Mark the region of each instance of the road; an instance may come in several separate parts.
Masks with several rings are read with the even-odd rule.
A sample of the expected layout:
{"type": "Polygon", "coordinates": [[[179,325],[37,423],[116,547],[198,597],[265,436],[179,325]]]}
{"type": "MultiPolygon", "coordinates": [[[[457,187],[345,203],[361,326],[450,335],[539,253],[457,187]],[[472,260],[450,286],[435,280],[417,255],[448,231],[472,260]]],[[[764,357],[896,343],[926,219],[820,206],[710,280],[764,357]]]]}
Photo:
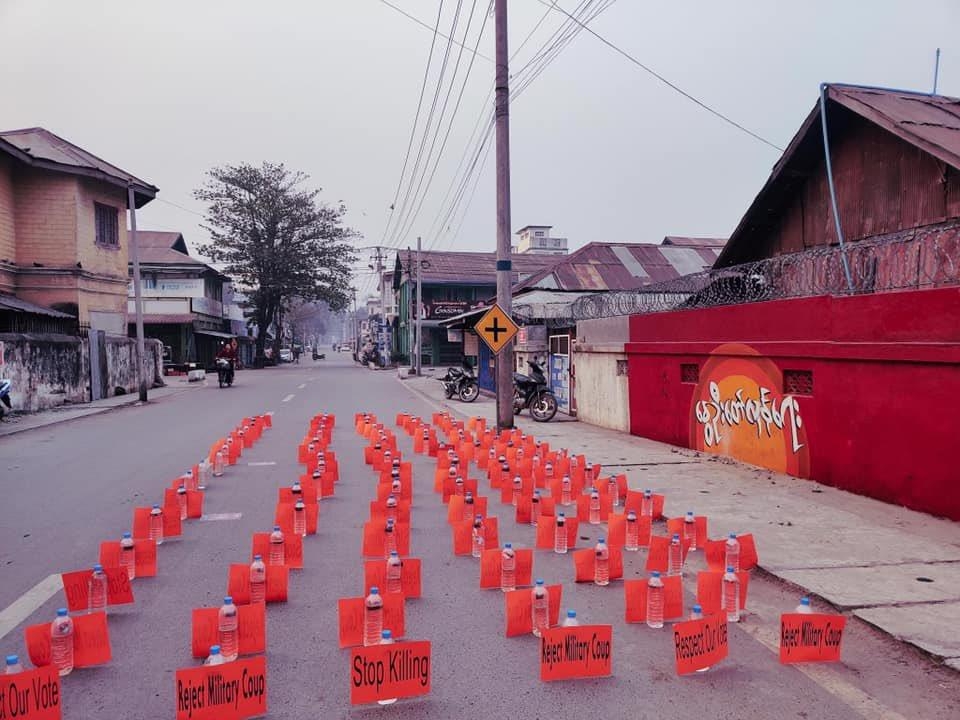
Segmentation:
{"type": "MultiPolygon", "coordinates": [[[[337,644],[337,599],[362,593],[361,530],[374,489],[374,475],[361,459],[364,442],[352,429],[353,412],[370,410],[390,424],[401,409],[429,418],[435,408],[403,387],[394,374],[357,368],[346,355],[328,354],[328,360],[239,373],[234,388],[194,387],[146,406],[135,406],[0,439],[0,568],[0,609],[19,601],[32,609],[29,618],[0,637],[0,651],[23,653],[23,625],[51,620],[63,596],[29,591],[50,575],[91,565],[100,542],[129,529],[132,507],[161,500],[163,488],[204,454],[207,448],[246,415],[273,411],[273,429],[206,493],[205,513],[239,513],[237,519],[187,523],[182,537],[160,547],[160,576],[135,581],[136,604],[115,610],[109,618],[114,661],[96,669],[77,670],[64,681],[64,719],[122,717],[131,720],[174,716],[174,670],[189,665],[191,608],[219,605],[225,590],[228,564],[247,560],[251,533],[270,529],[277,487],[288,486],[298,473],[296,447],[314,413],[325,411],[338,415],[333,444],[342,468],[335,498],[323,501],[318,535],[305,540],[305,569],[292,573],[289,603],[269,607],[267,626],[270,718],[362,718],[383,712],[406,718],[559,718],[576,714],[644,718],[795,718],[834,720],[849,718],[945,718],[959,713],[957,679],[896,642],[856,624],[845,637],[844,662],[836,667],[782,667],[776,659],[777,629],[769,619],[797,604],[797,591],[758,575],[750,582],[750,615],[730,632],[730,658],[706,674],[680,678],[673,672],[672,633],[624,624],[622,586],[573,585],[571,558],[537,551],[534,574],[564,585],[564,606],[577,609],[583,622],[613,624],[614,672],[612,678],[542,684],[538,679],[537,643],[533,637],[503,638],[503,600],[500,592],[479,590],[476,560],[453,556],[444,506],[432,491],[433,460],[413,455],[410,440],[402,435],[399,446],[415,466],[412,554],[423,560],[423,598],[407,602],[407,637],[433,641],[432,694],[385,709],[349,706],[348,653],[337,644]]],[[[516,526],[507,510],[491,497],[491,511],[501,518],[500,540],[532,547],[532,529],[516,526]]],[[[626,561],[626,578],[642,574],[636,557],[626,561]]],[[[599,532],[589,526],[580,534],[593,540],[599,532]]]]}

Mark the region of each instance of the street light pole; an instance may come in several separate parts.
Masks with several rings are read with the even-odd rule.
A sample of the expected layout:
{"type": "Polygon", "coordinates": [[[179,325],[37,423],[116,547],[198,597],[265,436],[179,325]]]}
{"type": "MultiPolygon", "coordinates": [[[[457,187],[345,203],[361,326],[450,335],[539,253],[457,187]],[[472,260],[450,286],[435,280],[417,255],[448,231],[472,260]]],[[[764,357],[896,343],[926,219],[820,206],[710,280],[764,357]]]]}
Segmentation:
{"type": "Polygon", "coordinates": [[[136,219],[135,192],[133,188],[128,185],[128,206],[130,214],[130,251],[133,267],[133,277],[135,301],[136,344],[137,376],[139,392],[139,401],[144,402],[148,401],[147,383],[144,365],[145,353],[142,289],[136,219]]]}
{"type": "Polygon", "coordinates": [[[415,364],[417,376],[421,376],[422,348],[422,317],[423,313],[422,294],[422,284],[421,277],[422,273],[421,254],[421,237],[417,236],[417,249],[416,262],[417,272],[416,289],[417,295],[416,318],[416,359],[415,364]]]}
{"type": "MultiPolygon", "coordinates": [[[[509,98],[508,47],[507,24],[507,0],[495,0],[495,53],[496,67],[495,90],[496,149],[497,217],[497,303],[509,317],[512,313],[511,211],[510,198],[509,98]]],[[[513,342],[511,339],[496,357],[496,379],[497,425],[499,429],[513,428],[512,380],[513,358],[513,342]]]]}

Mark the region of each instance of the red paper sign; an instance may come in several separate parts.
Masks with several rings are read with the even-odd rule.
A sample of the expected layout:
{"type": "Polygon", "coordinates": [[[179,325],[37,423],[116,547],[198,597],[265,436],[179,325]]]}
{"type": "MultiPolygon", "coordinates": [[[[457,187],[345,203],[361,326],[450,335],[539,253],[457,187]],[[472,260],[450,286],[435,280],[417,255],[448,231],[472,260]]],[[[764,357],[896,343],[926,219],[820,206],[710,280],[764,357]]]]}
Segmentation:
{"type": "MultiPolygon", "coordinates": [[[[155,543],[147,539],[134,540],[135,566],[135,572],[136,578],[157,576],[157,552],[155,543]]],[[[100,546],[99,562],[104,568],[120,566],[120,543],[116,541],[103,541],[100,546]]]]}
{"type": "Polygon", "coordinates": [[[427,641],[417,641],[354,648],[351,652],[350,669],[350,700],[352,705],[366,704],[386,699],[411,697],[428,694],[431,689],[431,644],[427,641]]]}
{"type": "MultiPolygon", "coordinates": [[[[643,495],[642,491],[630,490],[626,492],[625,507],[625,511],[633,510],[637,514],[638,518],[642,515],[641,511],[643,495]]],[[[661,494],[652,494],[653,506],[652,510],[654,520],[662,518],[665,501],[665,496],[661,494]]]]}
{"type": "MultiPolygon", "coordinates": [[[[74,627],[74,668],[89,667],[104,664],[110,661],[112,656],[106,615],[103,611],[90,614],[72,616],[74,627]]],[[[25,643],[30,659],[34,666],[39,667],[50,665],[51,645],[50,622],[25,627],[25,643]]]]}
{"type": "Polygon", "coordinates": [[[468,516],[464,514],[464,508],[465,504],[463,496],[452,496],[449,501],[447,517],[448,523],[456,522],[468,519],[472,520],[477,514],[487,517],[488,503],[488,498],[485,496],[475,496],[473,504],[468,516]]]}
{"type": "MultiPolygon", "coordinates": [[[[724,573],[707,571],[697,573],[697,601],[705,615],[709,614],[720,613],[722,608],[722,578],[724,573]]],[[[746,607],[749,573],[741,571],[737,573],[740,583],[740,610],[743,611],[746,607]]]]}
{"type": "MultiPolygon", "coordinates": [[[[505,603],[506,626],[505,635],[510,637],[532,633],[532,589],[526,588],[504,593],[505,603]]],[[[559,616],[562,599],[562,584],[546,586],[548,594],[548,617],[550,626],[556,626],[559,621],[559,616]]]]}
{"type": "MultiPolygon", "coordinates": [[[[408,599],[421,597],[421,559],[408,557],[401,560],[401,594],[408,599]]],[[[387,585],[386,574],[386,560],[369,560],[364,562],[364,594],[369,594],[371,587],[377,587],[385,593],[387,585]]]]}
{"type": "Polygon", "coordinates": [[[178,669],[175,676],[176,708],[176,720],[241,720],[265,715],[267,711],[266,662],[264,655],[235,661],[213,666],[206,666],[178,669]]]}
{"type": "MultiPolygon", "coordinates": [[[[71,612],[86,611],[89,607],[89,583],[93,569],[63,573],[61,577],[67,602],[67,607],[71,612]]],[[[107,577],[107,605],[129,604],[135,602],[126,568],[104,566],[104,572],[107,577]]]]}
{"type": "Polygon", "coordinates": [[[807,662],[834,662],[840,660],[842,640],[847,618],[841,615],[788,613],[781,615],[780,644],[780,662],[784,664],[807,662]]]}
{"type": "MultiPolygon", "coordinates": [[[[501,571],[502,549],[484,549],[481,556],[480,571],[480,589],[501,589],[501,571]]],[[[516,586],[520,587],[532,585],[533,550],[528,548],[515,548],[515,576],[516,586]]]]}
{"type": "MultiPolygon", "coordinates": [[[[240,655],[251,655],[265,652],[266,645],[265,624],[266,611],[263,604],[237,606],[238,632],[238,650],[240,655]]],[[[212,645],[219,644],[219,608],[197,608],[192,611],[192,653],[194,658],[206,658],[212,645]]]]}
{"type": "Polygon", "coordinates": [[[4,676],[0,696],[0,718],[21,718],[25,720],[61,720],[61,687],[59,674],[55,668],[48,666],[4,676]]]}
{"type": "MultiPolygon", "coordinates": [[[[132,535],[135,539],[149,539],[149,523],[151,508],[147,507],[135,507],[134,512],[132,535]]],[[[178,506],[163,507],[163,524],[164,538],[179,536],[182,532],[178,506]]]]}
{"type": "MultiPolygon", "coordinates": [[[[646,572],[658,571],[664,574],[668,571],[669,561],[669,547],[671,539],[667,537],[659,536],[651,536],[649,546],[646,564],[645,568],[646,572]]],[[[689,541],[681,535],[681,555],[684,562],[686,561],[687,554],[689,550],[689,541]]]]}
{"type": "MultiPolygon", "coordinates": [[[[588,493],[577,497],[577,516],[580,521],[584,523],[589,522],[590,506],[591,497],[588,493]]],[[[612,510],[612,499],[610,495],[602,490],[598,492],[600,504],[600,518],[601,522],[606,522],[612,510]]]]}
{"type": "Polygon", "coordinates": [[[547,630],[542,635],[540,645],[540,681],[550,681],[567,679],[609,676],[612,672],[612,625],[583,625],[585,626],[561,627],[547,630]]]}
{"type": "Polygon", "coordinates": [[[682,676],[714,665],[728,656],[728,631],[725,617],[715,615],[698,620],[693,620],[677,623],[673,627],[674,641],[677,673],[682,676]]]}
{"type": "MultiPolygon", "coordinates": [[[[277,503],[275,511],[275,519],[274,524],[280,526],[285,535],[293,535],[295,507],[295,503],[277,503]]],[[[305,525],[307,534],[310,535],[317,533],[319,505],[306,505],[304,511],[306,520],[305,525]]]]}
{"type": "MultiPolygon", "coordinates": [[[[293,533],[288,534],[284,533],[284,565],[291,569],[303,569],[303,538],[293,533]]],[[[271,533],[253,533],[252,538],[251,561],[255,555],[260,555],[265,563],[269,559],[271,533]]]]}
{"type": "MultiPolygon", "coordinates": [[[[232,597],[236,605],[245,605],[250,603],[250,566],[246,564],[231,564],[229,569],[228,586],[226,594],[232,597]]],[[[266,603],[287,602],[289,569],[285,566],[274,566],[266,565],[266,576],[265,599],[266,603]]]]}
{"type": "MultiPolygon", "coordinates": [[[[577,550],[572,553],[575,567],[575,582],[595,582],[596,551],[593,547],[588,549],[577,550]]],[[[623,558],[621,549],[608,546],[609,552],[609,559],[608,563],[610,580],[615,580],[623,577],[623,558]]]]}
{"type": "MultiPolygon", "coordinates": [[[[648,579],[634,579],[624,581],[625,603],[625,621],[629,623],[639,623],[646,622],[647,616],[647,601],[648,579]]],[[[684,617],[682,577],[678,576],[661,577],[664,587],[664,620],[671,620],[684,617]]]]}
{"type": "MultiPolygon", "coordinates": [[[[453,539],[453,549],[455,555],[470,555],[472,550],[472,528],[473,524],[470,520],[452,523],[453,539]]],[[[498,518],[494,516],[484,518],[485,549],[499,548],[498,518]]]]}
{"type": "MultiPolygon", "coordinates": [[[[338,600],[339,636],[339,644],[341,648],[363,645],[365,597],[358,598],[343,598],[338,600]]],[[[405,633],[405,615],[404,596],[396,594],[382,594],[383,606],[383,629],[390,629],[394,639],[402,638],[405,633]]]]}
{"type": "MultiPolygon", "coordinates": [[[[555,546],[555,535],[556,531],[555,518],[541,515],[538,520],[536,534],[536,549],[553,550],[555,546]]],[[[568,550],[572,549],[576,546],[576,542],[578,538],[579,522],[577,518],[573,517],[567,517],[565,523],[567,534],[567,544],[568,550]]]]}
{"type": "MultiPolygon", "coordinates": [[[[696,542],[696,547],[702,549],[708,541],[707,520],[706,516],[695,516],[694,519],[696,542]]],[[[667,528],[668,534],[679,534],[681,537],[685,537],[685,517],[677,517],[667,519],[667,528]]]]}
{"type": "MultiPolygon", "coordinates": [[[[364,523],[363,531],[362,552],[363,557],[385,557],[385,522],[371,522],[364,523]]],[[[398,555],[405,556],[410,554],[410,527],[407,523],[395,522],[393,532],[398,555]]]]}

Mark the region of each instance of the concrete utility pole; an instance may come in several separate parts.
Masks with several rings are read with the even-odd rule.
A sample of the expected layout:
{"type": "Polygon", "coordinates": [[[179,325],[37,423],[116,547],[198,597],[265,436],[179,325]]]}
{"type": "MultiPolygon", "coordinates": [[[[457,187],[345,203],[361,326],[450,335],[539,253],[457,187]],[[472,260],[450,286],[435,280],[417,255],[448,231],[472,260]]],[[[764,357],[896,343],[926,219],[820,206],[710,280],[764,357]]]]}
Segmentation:
{"type": "Polygon", "coordinates": [[[133,188],[128,186],[128,206],[130,214],[130,251],[133,267],[133,277],[135,298],[137,375],[140,401],[145,403],[148,399],[147,382],[144,365],[145,355],[145,348],[143,314],[143,305],[141,287],[141,277],[136,219],[135,192],[133,188]]]}
{"type": "MultiPolygon", "coordinates": [[[[495,89],[497,210],[497,303],[508,316],[512,314],[511,215],[510,196],[509,102],[508,44],[507,23],[507,0],[495,0],[495,54],[496,66],[495,89]]],[[[497,425],[500,429],[513,428],[513,390],[512,383],[513,361],[513,342],[511,339],[496,357],[496,379],[497,425]]]]}
{"type": "Polygon", "coordinates": [[[417,377],[421,375],[422,349],[422,317],[423,313],[422,296],[422,285],[421,278],[422,274],[421,253],[421,237],[417,236],[417,243],[416,266],[417,269],[416,282],[416,292],[417,296],[416,307],[416,357],[415,364],[417,377]]]}

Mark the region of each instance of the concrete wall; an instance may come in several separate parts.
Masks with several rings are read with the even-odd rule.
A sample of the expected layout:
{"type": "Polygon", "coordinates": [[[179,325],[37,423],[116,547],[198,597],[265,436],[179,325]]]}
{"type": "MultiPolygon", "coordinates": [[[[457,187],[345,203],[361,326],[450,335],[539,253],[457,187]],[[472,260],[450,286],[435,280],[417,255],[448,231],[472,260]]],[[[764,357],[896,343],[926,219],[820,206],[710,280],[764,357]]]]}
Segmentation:
{"type": "Polygon", "coordinates": [[[629,324],[628,316],[577,322],[577,339],[572,348],[572,363],[575,374],[574,390],[576,397],[577,417],[581,422],[626,432],[630,429],[629,385],[625,365],[627,357],[624,350],[624,343],[628,340],[629,324]]]}
{"type": "MultiPolygon", "coordinates": [[[[37,334],[0,334],[0,340],[4,349],[4,364],[0,366],[0,376],[12,380],[11,401],[16,412],[34,412],[69,403],[86,403],[90,397],[89,339],[70,336],[37,334]]],[[[114,395],[117,387],[123,388],[125,392],[136,392],[135,360],[136,344],[134,339],[107,336],[105,344],[106,361],[103,376],[108,395],[114,395]]],[[[148,379],[151,385],[162,384],[162,346],[157,340],[146,340],[146,347],[148,379]]]]}

